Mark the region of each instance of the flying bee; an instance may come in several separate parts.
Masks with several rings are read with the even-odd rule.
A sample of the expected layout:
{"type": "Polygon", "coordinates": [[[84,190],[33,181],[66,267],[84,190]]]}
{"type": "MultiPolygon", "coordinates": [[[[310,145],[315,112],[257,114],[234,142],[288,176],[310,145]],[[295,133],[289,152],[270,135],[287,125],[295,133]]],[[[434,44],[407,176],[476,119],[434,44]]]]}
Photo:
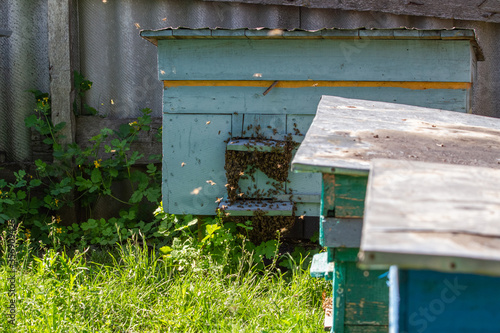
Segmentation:
{"type": "Polygon", "coordinates": [[[211,123],[211,121],[207,121],[206,124],[207,125],[211,123]]]}

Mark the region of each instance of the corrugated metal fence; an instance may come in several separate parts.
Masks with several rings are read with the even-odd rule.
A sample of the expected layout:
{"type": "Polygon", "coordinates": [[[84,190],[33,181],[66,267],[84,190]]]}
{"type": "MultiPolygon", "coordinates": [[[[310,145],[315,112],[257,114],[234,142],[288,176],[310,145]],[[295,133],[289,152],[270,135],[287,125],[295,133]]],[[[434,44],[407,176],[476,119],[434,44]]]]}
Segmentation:
{"type": "MultiPolygon", "coordinates": [[[[139,29],[157,29],[167,27],[255,28],[260,27],[291,29],[298,28],[310,30],[325,28],[396,28],[404,26],[425,29],[437,29],[457,27],[476,28],[487,61],[478,64],[478,80],[475,90],[475,113],[499,117],[497,109],[500,99],[495,92],[500,88],[500,71],[496,60],[500,50],[500,43],[495,43],[500,31],[498,24],[459,21],[364,12],[349,12],[334,10],[312,9],[289,6],[263,6],[246,4],[205,2],[198,0],[78,0],[80,63],[81,72],[95,84],[87,95],[86,103],[96,108],[100,114],[112,118],[138,117],[140,108],[148,107],[154,110],[154,116],[161,116],[162,86],[156,76],[156,47],[139,37],[139,29]]],[[[11,38],[0,38],[0,151],[6,151],[9,160],[20,161],[30,159],[30,133],[24,129],[23,119],[33,109],[34,101],[25,90],[34,88],[44,91],[49,90],[49,75],[47,49],[47,0],[0,0],[0,29],[13,30],[11,38]]]]}

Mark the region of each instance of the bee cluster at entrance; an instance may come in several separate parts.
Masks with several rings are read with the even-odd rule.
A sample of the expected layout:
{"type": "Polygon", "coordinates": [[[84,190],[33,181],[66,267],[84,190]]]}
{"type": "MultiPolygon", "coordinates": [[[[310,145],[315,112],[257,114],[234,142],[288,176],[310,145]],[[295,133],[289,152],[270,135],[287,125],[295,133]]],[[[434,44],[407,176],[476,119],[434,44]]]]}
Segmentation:
{"type": "MultiPolygon", "coordinates": [[[[245,231],[252,242],[260,242],[276,238],[277,232],[284,233],[292,227],[295,221],[295,206],[290,217],[273,214],[268,216],[269,207],[279,207],[280,203],[274,199],[279,195],[289,195],[288,200],[292,201],[292,189],[286,187],[293,152],[299,143],[294,142],[290,133],[281,140],[268,139],[261,136],[246,138],[232,138],[228,142],[234,142],[238,140],[245,140],[245,150],[233,150],[227,149],[225,155],[225,168],[227,180],[227,197],[229,204],[244,209],[246,200],[257,201],[258,208],[246,209],[253,212],[251,216],[235,216],[226,214],[226,219],[238,223],[244,223],[248,220],[252,220],[252,229],[245,231]],[[266,183],[266,189],[258,188],[256,181],[256,173],[258,169],[269,178],[266,183]],[[242,188],[240,180],[251,180],[248,187],[242,188]]],[[[223,206],[221,209],[227,208],[223,206]]]]}

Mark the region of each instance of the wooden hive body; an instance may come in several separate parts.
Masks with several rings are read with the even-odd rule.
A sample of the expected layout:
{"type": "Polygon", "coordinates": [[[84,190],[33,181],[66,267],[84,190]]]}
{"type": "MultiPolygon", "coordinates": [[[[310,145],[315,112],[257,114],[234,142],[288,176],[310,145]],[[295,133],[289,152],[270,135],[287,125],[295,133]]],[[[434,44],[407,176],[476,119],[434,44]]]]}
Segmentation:
{"type": "MultiPolygon", "coordinates": [[[[252,136],[257,125],[261,127],[260,134],[267,138],[278,139],[290,134],[298,143],[308,129],[315,115],[317,105],[322,95],[334,95],[432,107],[464,112],[470,111],[470,95],[475,69],[476,58],[474,34],[471,30],[346,30],[326,29],[317,31],[250,30],[198,29],[166,29],[157,31],[143,31],[140,35],[158,45],[158,67],[159,79],[164,81],[163,114],[163,203],[166,212],[180,214],[213,215],[217,206],[216,199],[226,196],[224,162],[227,139],[252,136]]],[[[298,215],[320,216],[321,177],[318,173],[290,174],[282,196],[293,190],[298,215]]],[[[269,179],[259,172],[254,183],[241,186],[264,188],[269,179]]]]}
{"type": "MultiPolygon", "coordinates": [[[[382,278],[388,270],[388,265],[377,266],[375,262],[366,262],[369,268],[379,270],[366,272],[362,269],[352,268],[357,272],[352,279],[346,273],[348,260],[342,259],[345,253],[350,253],[352,267],[356,267],[356,257],[361,241],[361,234],[367,209],[365,202],[372,158],[390,158],[396,160],[436,162],[472,166],[487,166],[493,168],[500,168],[497,152],[500,148],[500,120],[467,114],[405,105],[323,96],[314,120],[292,163],[292,169],[301,172],[322,172],[322,199],[320,227],[320,243],[328,249],[326,260],[316,262],[325,264],[323,270],[313,267],[314,275],[334,279],[334,320],[333,329],[337,332],[359,329],[387,330],[388,318],[381,317],[379,321],[359,327],[348,321],[347,315],[351,316],[346,305],[365,304],[370,298],[381,316],[389,312],[389,289],[382,278]],[[359,285],[360,292],[356,301],[345,302],[344,288],[337,288],[343,284],[359,285]],[[365,288],[368,282],[374,288],[365,288]],[[333,270],[329,264],[334,263],[333,270]]],[[[394,239],[380,243],[400,248],[404,242],[396,242],[400,235],[392,231],[394,239]]],[[[386,213],[382,221],[387,219],[397,209],[397,205],[389,209],[382,209],[380,204],[372,205],[386,213]]],[[[417,185],[409,182],[406,186],[410,192],[417,185]]],[[[390,190],[396,198],[405,194],[390,190]]],[[[412,263],[412,258],[405,255],[405,260],[412,263]]],[[[397,221],[405,220],[403,216],[396,216],[397,221]]],[[[367,235],[377,235],[372,229],[367,235]]],[[[371,254],[365,248],[365,258],[371,254]]],[[[420,191],[425,196],[429,191],[420,191]]],[[[470,212],[475,212],[469,204],[470,212]]],[[[490,179],[485,175],[484,182],[490,179]]],[[[376,258],[384,255],[377,253],[376,258]]],[[[417,214],[423,210],[416,209],[417,214]]],[[[354,313],[359,316],[359,310],[354,313]]]]}
{"type": "MultiPolygon", "coordinates": [[[[364,226],[361,248],[362,266],[368,268],[388,268],[391,264],[390,275],[390,332],[499,332],[498,319],[500,315],[500,217],[500,172],[497,162],[492,168],[390,160],[373,160],[367,194],[364,226]]],[[[484,118],[490,128],[474,128],[500,141],[500,120],[484,118]]]]}

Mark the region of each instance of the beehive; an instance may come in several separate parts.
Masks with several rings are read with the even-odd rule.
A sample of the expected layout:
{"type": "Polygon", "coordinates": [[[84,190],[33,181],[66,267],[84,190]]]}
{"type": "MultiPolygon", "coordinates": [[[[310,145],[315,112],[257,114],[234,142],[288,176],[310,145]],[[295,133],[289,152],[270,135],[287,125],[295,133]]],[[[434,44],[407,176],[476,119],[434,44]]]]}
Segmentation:
{"type": "MultiPolygon", "coordinates": [[[[500,315],[500,228],[500,169],[497,162],[483,158],[477,163],[491,168],[407,161],[385,160],[374,160],[370,171],[361,248],[361,264],[367,268],[388,269],[392,264],[390,278],[390,332],[409,332],[499,332],[498,319],[500,315]]],[[[483,126],[468,127],[475,133],[467,133],[467,128],[462,128],[461,138],[467,138],[483,136],[492,142],[496,141],[496,145],[490,148],[493,157],[500,146],[500,120],[485,117],[483,126]]],[[[463,147],[464,164],[468,164],[467,145],[463,147]]],[[[478,141],[478,149],[482,146],[478,141]]]]}
{"type": "MultiPolygon", "coordinates": [[[[485,165],[499,167],[498,158],[500,132],[487,127],[499,120],[462,113],[397,104],[323,96],[314,120],[292,163],[292,168],[297,171],[308,172],[314,171],[322,173],[323,184],[320,229],[320,243],[329,250],[316,259],[311,269],[315,276],[333,278],[334,321],[332,331],[364,332],[369,330],[376,332],[387,331],[389,303],[389,290],[385,282],[386,270],[368,271],[356,268],[357,254],[359,250],[365,205],[365,197],[371,160],[375,158],[387,158],[410,161],[421,161],[478,166],[485,165]]],[[[408,184],[408,191],[415,191],[413,184],[408,184]]],[[[394,212],[381,209],[388,216],[394,212]]],[[[395,196],[405,195],[394,191],[395,196]]],[[[397,220],[404,220],[403,215],[397,220]]]]}
{"type": "MultiPolygon", "coordinates": [[[[335,95],[441,108],[463,112],[470,111],[470,94],[477,48],[472,30],[347,30],[325,29],[317,31],[199,29],[169,29],[155,31],[142,31],[141,35],[158,46],[158,78],[164,82],[163,109],[163,204],[166,211],[177,214],[213,215],[218,205],[218,198],[228,197],[225,154],[236,139],[251,140],[255,138],[282,141],[291,136],[293,141],[300,143],[313,120],[321,95],[335,95]]],[[[259,192],[262,197],[292,204],[297,215],[320,216],[321,175],[315,173],[291,174],[277,191],[269,193],[273,180],[260,170],[256,170],[253,179],[239,180],[240,188],[259,192]]],[[[256,199],[248,192],[243,195],[247,199],[256,199]]],[[[288,214],[286,209],[276,214],[288,214]]]]}

